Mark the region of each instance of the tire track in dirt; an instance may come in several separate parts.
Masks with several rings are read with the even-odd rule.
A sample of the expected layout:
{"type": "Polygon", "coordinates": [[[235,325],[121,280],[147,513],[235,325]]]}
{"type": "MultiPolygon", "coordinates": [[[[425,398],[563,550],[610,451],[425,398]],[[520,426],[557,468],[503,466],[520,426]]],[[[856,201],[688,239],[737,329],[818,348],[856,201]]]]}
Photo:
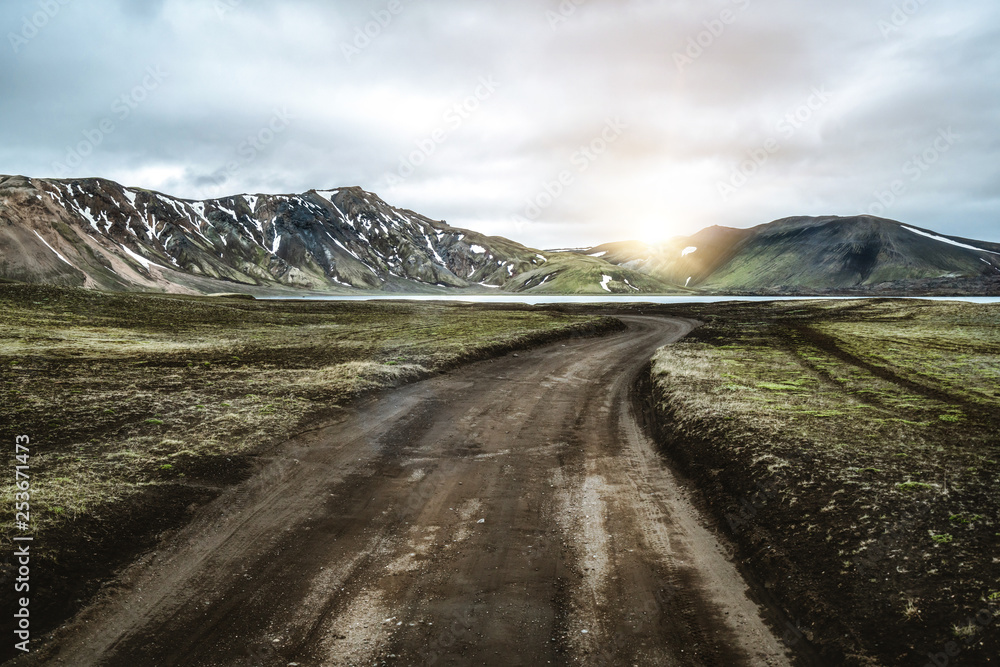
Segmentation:
{"type": "Polygon", "coordinates": [[[165,547],[154,563],[128,573],[119,592],[96,603],[23,664],[192,666],[397,664],[402,665],[787,665],[790,661],[745,594],[745,585],[637,424],[629,401],[631,384],[656,348],[688,333],[691,322],[633,316],[627,332],[603,338],[579,339],[480,362],[358,404],[332,425],[295,438],[252,480],[203,509],[201,518],[165,547]]]}
{"type": "Polygon", "coordinates": [[[958,406],[972,415],[979,417],[983,416],[983,407],[973,402],[904,377],[883,366],[871,363],[851,353],[833,336],[806,325],[797,325],[792,328],[807,341],[819,349],[844,363],[848,364],[915,394],[948,405],[958,406]]]}

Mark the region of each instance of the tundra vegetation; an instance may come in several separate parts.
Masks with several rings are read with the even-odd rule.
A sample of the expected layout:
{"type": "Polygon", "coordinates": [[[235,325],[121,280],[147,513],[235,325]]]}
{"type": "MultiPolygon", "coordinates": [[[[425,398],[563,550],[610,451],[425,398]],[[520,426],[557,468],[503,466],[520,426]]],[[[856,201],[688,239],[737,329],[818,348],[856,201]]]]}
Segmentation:
{"type": "MultiPolygon", "coordinates": [[[[32,609],[33,630],[42,630],[73,612],[112,571],[154,545],[159,534],[181,525],[192,510],[251,472],[255,460],[307,426],[335,416],[350,400],[362,394],[428,376],[462,362],[485,358],[548,340],[621,328],[614,319],[529,308],[393,302],[289,302],[102,292],[7,283],[0,285],[0,419],[7,443],[22,433],[31,437],[33,568],[44,575],[46,592],[32,609]]],[[[12,475],[2,488],[0,519],[5,539],[12,535],[14,490],[12,475]]]]}
{"type": "Polygon", "coordinates": [[[929,656],[960,654],[965,665],[1000,655],[1000,409],[1000,306],[972,304],[876,300],[836,302],[739,303],[689,307],[687,314],[706,323],[682,342],[659,351],[651,367],[663,446],[701,487],[721,526],[734,538],[741,560],[786,611],[798,639],[808,639],[833,664],[925,664],[929,656]]]}

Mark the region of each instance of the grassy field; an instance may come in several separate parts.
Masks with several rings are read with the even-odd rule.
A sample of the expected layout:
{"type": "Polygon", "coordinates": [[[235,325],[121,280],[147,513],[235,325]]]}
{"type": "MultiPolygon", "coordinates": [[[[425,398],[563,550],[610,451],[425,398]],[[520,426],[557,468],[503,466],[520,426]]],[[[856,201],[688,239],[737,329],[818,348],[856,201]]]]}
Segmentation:
{"type": "MultiPolygon", "coordinates": [[[[608,331],[621,325],[615,320],[514,307],[502,308],[453,304],[286,302],[108,293],[0,283],[0,423],[13,460],[15,435],[31,436],[33,565],[51,608],[31,610],[36,623],[65,617],[113,570],[153,544],[161,531],[180,525],[197,505],[216,496],[224,485],[245,478],[257,457],[317,420],[330,415],[359,394],[427,376],[453,365],[559,337],[608,331]]],[[[13,475],[4,478],[0,524],[6,545],[14,530],[13,475]]]]}
{"type": "Polygon", "coordinates": [[[696,307],[689,314],[707,323],[689,338],[658,353],[652,368],[664,445],[702,487],[721,524],[731,533],[749,570],[768,588],[792,620],[791,636],[809,639],[832,664],[926,664],[930,653],[961,665],[994,664],[1000,647],[1000,307],[880,300],[874,301],[736,304],[696,307]]]}

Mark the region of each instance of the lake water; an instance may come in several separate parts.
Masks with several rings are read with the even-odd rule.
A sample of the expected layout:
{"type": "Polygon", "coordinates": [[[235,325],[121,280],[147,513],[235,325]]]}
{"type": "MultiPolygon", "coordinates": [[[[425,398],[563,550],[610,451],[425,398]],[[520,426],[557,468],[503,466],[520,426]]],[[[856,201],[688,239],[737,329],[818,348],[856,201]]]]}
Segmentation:
{"type": "Polygon", "coordinates": [[[270,300],[341,301],[373,301],[392,300],[415,301],[445,301],[481,303],[543,305],[547,304],[642,303],[668,304],[703,303],[714,303],[738,301],[755,302],[808,300],[843,300],[877,298],[895,298],[922,299],[936,301],[957,301],[984,304],[1000,303],[1000,297],[767,297],[749,296],[745,297],[731,296],[619,296],[615,297],[542,295],[536,296],[522,296],[510,294],[499,295],[400,295],[339,296],[261,297],[270,300]]]}

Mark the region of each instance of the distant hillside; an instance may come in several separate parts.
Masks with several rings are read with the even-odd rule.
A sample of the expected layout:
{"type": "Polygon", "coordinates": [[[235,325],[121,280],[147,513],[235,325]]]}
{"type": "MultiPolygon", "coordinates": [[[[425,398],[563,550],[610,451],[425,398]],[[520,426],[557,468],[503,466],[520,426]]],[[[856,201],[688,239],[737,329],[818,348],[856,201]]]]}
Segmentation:
{"type": "Polygon", "coordinates": [[[940,288],[1000,288],[1000,244],[947,236],[894,221],[867,216],[851,217],[792,217],[749,229],[714,227],[655,246],[632,242],[607,244],[579,252],[584,255],[597,255],[607,261],[647,273],[669,284],[713,292],[760,293],[905,290],[908,286],[919,290],[934,285],[940,288]]]}
{"type": "Polygon", "coordinates": [[[0,278],[26,282],[62,284],[110,290],[152,290],[182,292],[279,291],[306,290],[325,293],[469,291],[486,293],[497,290],[538,293],[591,294],[670,292],[672,288],[650,275],[572,253],[545,253],[508,240],[457,228],[390,205],[361,188],[344,188],[293,195],[248,194],[207,201],[186,200],[101,179],[53,180],[0,175],[0,278]]]}
{"type": "Polygon", "coordinates": [[[1000,244],[953,237],[875,217],[792,217],[749,229],[714,227],[655,246],[627,241],[572,251],[540,251],[501,237],[489,237],[389,205],[376,195],[355,187],[311,191],[296,195],[246,194],[205,201],[186,200],[101,179],[53,180],[0,175],[0,279],[80,286],[109,290],[139,290],[199,293],[234,292],[281,294],[305,291],[332,294],[385,293],[516,293],[584,295],[726,293],[748,294],[907,293],[1000,294],[1000,244]]]}

